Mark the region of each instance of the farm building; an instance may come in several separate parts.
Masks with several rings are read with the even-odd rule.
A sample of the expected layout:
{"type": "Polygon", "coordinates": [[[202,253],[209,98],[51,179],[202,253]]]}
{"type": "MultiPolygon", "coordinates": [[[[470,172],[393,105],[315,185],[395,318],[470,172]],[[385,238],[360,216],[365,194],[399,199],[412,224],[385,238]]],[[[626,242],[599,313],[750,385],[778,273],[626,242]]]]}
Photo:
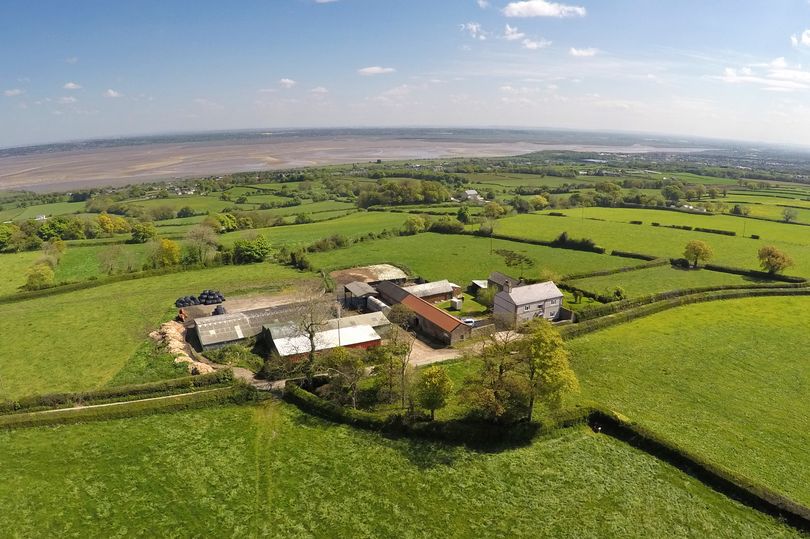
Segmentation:
{"type": "Polygon", "coordinates": [[[399,286],[389,282],[382,282],[377,285],[377,289],[383,301],[390,305],[400,304],[404,305],[412,311],[414,315],[413,325],[421,334],[446,344],[452,344],[468,338],[471,334],[472,328],[465,324],[461,320],[423,299],[416,296],[399,286]]]}
{"type": "Polygon", "coordinates": [[[337,319],[333,319],[326,322],[325,328],[330,329],[336,329],[339,327],[351,327],[367,325],[379,332],[385,330],[390,324],[388,318],[381,312],[372,312],[368,313],[350,316],[337,319]]]}
{"type": "Polygon", "coordinates": [[[487,280],[488,287],[493,287],[500,291],[504,290],[507,285],[512,288],[520,287],[523,283],[522,279],[516,279],[500,272],[494,271],[489,276],[487,280]]]}
{"type": "Polygon", "coordinates": [[[379,264],[367,266],[334,271],[329,274],[337,283],[345,285],[355,281],[366,283],[373,285],[383,281],[388,281],[400,284],[404,284],[409,276],[401,269],[391,264],[379,264]]]}
{"type": "Polygon", "coordinates": [[[431,303],[435,303],[452,299],[460,294],[460,286],[445,280],[426,283],[404,287],[404,290],[431,303]]]}
{"type": "Polygon", "coordinates": [[[479,291],[488,289],[489,284],[487,280],[472,280],[468,288],[469,293],[475,296],[479,291]]]}
{"type": "Polygon", "coordinates": [[[377,292],[372,286],[367,283],[359,281],[354,281],[344,286],[344,305],[355,309],[366,308],[368,302],[368,298],[376,296],[377,292]]]}
{"type": "Polygon", "coordinates": [[[294,306],[287,305],[268,308],[248,310],[241,312],[195,318],[194,323],[199,343],[203,350],[223,347],[260,334],[264,325],[273,323],[283,319],[294,306]]]}
{"type": "Polygon", "coordinates": [[[459,201],[464,201],[471,202],[477,204],[484,204],[485,200],[476,190],[472,189],[468,189],[463,192],[459,197],[459,201]]]}
{"type": "MultiPolygon", "coordinates": [[[[381,344],[381,336],[369,325],[350,325],[332,329],[326,329],[317,333],[315,337],[315,350],[319,352],[341,347],[360,349],[367,349],[381,344]]],[[[293,325],[271,325],[265,328],[270,335],[274,348],[280,356],[293,358],[302,357],[309,353],[311,349],[311,344],[307,335],[302,333],[293,325]]]]}
{"type": "Polygon", "coordinates": [[[523,323],[535,318],[545,318],[552,321],[557,319],[562,308],[563,294],[552,281],[520,286],[512,289],[507,282],[505,288],[494,296],[493,313],[495,317],[515,325],[523,323]]]}

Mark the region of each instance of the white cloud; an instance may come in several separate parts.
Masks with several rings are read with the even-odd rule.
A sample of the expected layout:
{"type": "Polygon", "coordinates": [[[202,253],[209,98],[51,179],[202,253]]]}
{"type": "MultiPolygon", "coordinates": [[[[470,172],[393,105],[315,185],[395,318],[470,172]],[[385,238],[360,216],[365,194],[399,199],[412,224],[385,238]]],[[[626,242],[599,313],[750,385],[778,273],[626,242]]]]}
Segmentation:
{"type": "Polygon", "coordinates": [[[582,49],[572,47],[569,51],[569,54],[574,57],[592,57],[597,55],[599,51],[595,48],[580,48],[582,49]]]}
{"type": "Polygon", "coordinates": [[[467,32],[472,38],[480,40],[486,40],[487,34],[483,29],[480,23],[474,22],[470,22],[460,25],[461,31],[467,32]]]}
{"type": "Polygon", "coordinates": [[[18,88],[14,88],[12,89],[8,89],[3,92],[6,97],[13,97],[22,95],[24,92],[24,90],[18,88]]]}
{"type": "Polygon", "coordinates": [[[368,76],[386,74],[394,73],[396,71],[394,68],[388,67],[374,66],[364,67],[365,68],[358,69],[358,73],[364,76],[368,76]]]}
{"type": "Polygon", "coordinates": [[[517,27],[512,27],[508,24],[505,24],[504,39],[511,41],[519,40],[525,37],[525,33],[520,32],[517,27]]]}
{"type": "Polygon", "coordinates": [[[77,102],[77,98],[70,96],[66,96],[58,99],[57,102],[61,104],[72,104],[77,102]]]}
{"type": "Polygon", "coordinates": [[[67,90],[76,90],[82,88],[81,85],[78,84],[74,82],[66,82],[68,83],[64,84],[63,88],[67,90]]]}
{"type": "Polygon", "coordinates": [[[503,10],[503,14],[508,17],[555,17],[559,18],[566,17],[581,17],[586,15],[586,8],[579,6],[575,6],[546,1],[547,0],[524,0],[526,1],[510,2],[503,10]]]}
{"type": "Polygon", "coordinates": [[[328,89],[322,86],[317,86],[319,87],[311,88],[310,93],[314,94],[323,95],[328,93],[328,89]]]}
{"type": "Polygon", "coordinates": [[[771,67],[779,69],[788,67],[787,66],[787,62],[785,58],[783,57],[778,57],[771,61],[769,65],[771,67]]]}
{"type": "Polygon", "coordinates": [[[790,40],[792,45],[797,48],[801,46],[810,47],[810,29],[806,29],[800,34],[794,34],[790,36],[790,40]]]}
{"type": "Polygon", "coordinates": [[[480,7],[478,8],[484,9],[488,8],[490,5],[489,1],[487,0],[476,0],[477,4],[480,7]]]}
{"type": "Polygon", "coordinates": [[[78,63],[79,59],[78,57],[74,56],[73,56],[65,59],[65,62],[69,64],[74,64],[78,63]]]}
{"type": "Polygon", "coordinates": [[[727,67],[717,79],[730,84],[752,84],[760,86],[764,89],[769,91],[790,92],[800,90],[805,90],[810,88],[810,72],[805,71],[798,69],[772,69],[766,73],[762,74],[755,73],[750,67],[746,67],[739,69],[727,67]]]}
{"type": "Polygon", "coordinates": [[[112,89],[108,89],[103,93],[104,97],[113,98],[118,98],[123,96],[123,94],[119,92],[112,89]]]}
{"type": "Polygon", "coordinates": [[[550,46],[552,43],[551,41],[543,39],[538,40],[540,41],[532,40],[527,38],[522,41],[522,46],[527,49],[532,50],[536,50],[550,46]]]}
{"type": "Polygon", "coordinates": [[[291,88],[296,85],[296,81],[288,78],[283,78],[279,80],[279,85],[280,85],[284,88],[288,89],[291,88]]]}

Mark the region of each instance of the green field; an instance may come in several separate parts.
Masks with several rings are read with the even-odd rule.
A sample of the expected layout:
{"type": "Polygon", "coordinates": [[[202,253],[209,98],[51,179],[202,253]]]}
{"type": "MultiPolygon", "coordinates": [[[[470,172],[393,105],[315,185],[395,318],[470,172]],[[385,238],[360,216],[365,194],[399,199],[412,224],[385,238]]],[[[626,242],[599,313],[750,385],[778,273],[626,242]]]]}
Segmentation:
{"type": "Polygon", "coordinates": [[[47,392],[88,390],[104,385],[122,369],[139,346],[162,321],[173,316],[175,299],[183,295],[198,294],[204,289],[218,289],[227,295],[234,293],[267,292],[313,275],[296,272],[287,268],[266,263],[243,266],[228,266],[114,283],[79,291],[2,305],[3,330],[0,334],[0,399],[47,392]]]}
{"type": "Polygon", "coordinates": [[[0,211],[0,222],[8,220],[18,220],[33,219],[40,215],[50,216],[54,216],[79,213],[83,212],[85,208],[85,202],[56,202],[56,203],[32,205],[24,208],[8,208],[0,211]]]}
{"type": "Polygon", "coordinates": [[[810,230],[803,226],[793,225],[718,215],[694,215],[668,211],[606,208],[586,208],[584,212],[580,209],[564,210],[568,217],[557,217],[544,214],[526,214],[505,218],[496,222],[495,233],[531,239],[552,240],[564,231],[574,238],[588,237],[606,249],[639,252],[662,257],[680,257],[687,242],[693,239],[704,240],[712,246],[715,252],[715,263],[754,269],[758,269],[757,250],[764,245],[775,245],[790,254],[795,259],[796,265],[786,273],[810,276],[810,230]],[[683,225],[735,231],[740,235],[745,227],[746,236],[759,233],[761,240],[738,236],[733,237],[715,234],[667,228],[663,225],[683,225]],[[641,220],[643,225],[628,224],[632,220],[641,220]],[[650,226],[652,222],[661,223],[659,227],[650,226]]]}
{"type": "Polygon", "coordinates": [[[379,212],[358,212],[337,219],[309,224],[283,226],[241,231],[224,234],[219,237],[220,242],[225,245],[232,245],[236,240],[258,233],[263,234],[273,245],[292,244],[309,244],[319,239],[336,234],[342,234],[349,238],[363,235],[369,232],[379,232],[385,229],[396,230],[400,228],[408,216],[404,214],[379,212]]]}
{"type": "Polygon", "coordinates": [[[599,293],[617,286],[623,287],[629,298],[677,289],[726,285],[750,285],[760,283],[769,283],[769,281],[762,281],[743,276],[700,269],[696,270],[691,269],[687,270],[667,266],[663,266],[609,275],[569,281],[569,283],[585,290],[599,293]]]}
{"type": "Polygon", "coordinates": [[[579,376],[584,398],[600,402],[715,463],[786,494],[801,503],[810,504],[810,485],[804,472],[810,465],[810,402],[807,397],[810,384],[810,367],[806,353],[806,313],[810,305],[808,298],[753,298],[716,302],[682,307],[579,338],[571,343],[575,369],[579,376]]]}
{"type": "Polygon", "coordinates": [[[44,254],[40,251],[31,251],[33,252],[11,253],[0,254],[0,275],[2,275],[2,279],[0,279],[0,295],[13,294],[19,292],[21,287],[26,284],[28,268],[44,254]]]}
{"type": "Polygon", "coordinates": [[[507,267],[503,258],[489,250],[507,249],[522,253],[536,262],[535,268],[525,269],[524,275],[530,278],[542,269],[549,269],[559,274],[578,273],[637,265],[640,261],[605,255],[499,240],[490,241],[486,238],[467,236],[427,233],[414,236],[405,236],[360,243],[347,248],[321,253],[314,253],[309,257],[315,267],[328,270],[368,264],[389,263],[405,265],[417,275],[429,280],[449,279],[465,289],[472,279],[485,279],[493,270],[518,275],[519,269],[507,267]]]}
{"type": "Polygon", "coordinates": [[[430,443],[391,439],[314,419],[287,405],[269,404],[258,406],[224,407],[81,425],[0,432],[0,505],[0,536],[111,536],[353,537],[798,537],[796,531],[714,492],[675,469],[606,436],[594,434],[584,427],[566,430],[519,449],[490,454],[430,443]]]}

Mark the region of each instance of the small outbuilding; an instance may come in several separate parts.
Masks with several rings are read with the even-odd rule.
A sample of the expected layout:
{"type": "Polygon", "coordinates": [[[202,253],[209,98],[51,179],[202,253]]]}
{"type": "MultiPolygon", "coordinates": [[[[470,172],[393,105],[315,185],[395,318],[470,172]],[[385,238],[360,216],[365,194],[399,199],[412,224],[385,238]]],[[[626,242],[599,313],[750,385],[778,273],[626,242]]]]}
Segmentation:
{"type": "Polygon", "coordinates": [[[368,302],[368,298],[376,296],[377,292],[372,286],[367,283],[359,281],[354,281],[345,285],[344,286],[344,305],[354,309],[362,309],[366,308],[368,302]]]}
{"type": "Polygon", "coordinates": [[[408,292],[431,303],[437,303],[451,299],[459,295],[461,290],[459,286],[446,280],[431,282],[404,287],[403,289],[408,292]]]}

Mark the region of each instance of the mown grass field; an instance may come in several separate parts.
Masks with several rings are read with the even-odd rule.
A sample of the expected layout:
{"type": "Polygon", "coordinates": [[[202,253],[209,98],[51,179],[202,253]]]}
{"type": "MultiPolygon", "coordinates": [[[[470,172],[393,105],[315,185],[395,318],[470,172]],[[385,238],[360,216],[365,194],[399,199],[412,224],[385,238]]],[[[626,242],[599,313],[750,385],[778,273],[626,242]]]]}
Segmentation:
{"type": "Polygon", "coordinates": [[[33,264],[44,254],[40,251],[31,251],[33,252],[13,253],[8,253],[0,254],[0,274],[2,277],[0,280],[0,295],[4,295],[17,293],[26,282],[27,278],[27,270],[33,264]]]}
{"type": "Polygon", "coordinates": [[[588,291],[599,293],[617,286],[622,287],[630,298],[677,289],[726,285],[749,285],[773,282],[753,279],[749,277],[700,269],[696,270],[692,269],[687,270],[675,268],[669,265],[609,275],[569,281],[569,283],[588,291]]]}
{"type": "Polygon", "coordinates": [[[799,537],[794,530],[716,493],[673,468],[608,437],[594,434],[585,427],[568,429],[524,447],[497,453],[477,453],[463,448],[406,440],[392,440],[307,416],[289,405],[267,403],[255,406],[230,406],[73,426],[0,432],[0,471],[4,480],[0,484],[0,536],[80,536],[386,537],[799,537]]]}
{"type": "Polygon", "coordinates": [[[552,240],[564,231],[574,238],[590,238],[605,249],[639,252],[662,257],[681,257],[686,243],[693,239],[704,240],[714,248],[715,256],[712,262],[758,270],[757,250],[764,245],[776,245],[794,258],[796,265],[785,272],[797,275],[810,275],[810,231],[807,227],[719,215],[711,216],[693,215],[667,211],[605,208],[586,208],[583,215],[582,209],[564,210],[568,217],[557,217],[544,214],[526,214],[505,218],[496,222],[495,233],[531,239],[552,240]],[[746,236],[759,233],[761,240],[749,238],[667,228],[663,225],[684,225],[735,231],[741,235],[744,226],[746,236]],[[641,220],[643,225],[628,224],[632,220],[641,220]],[[652,227],[651,222],[658,222],[662,226],[652,227]]]}
{"type": "Polygon", "coordinates": [[[16,220],[33,219],[40,215],[50,216],[54,216],[79,213],[83,212],[85,208],[85,202],[55,202],[57,203],[30,205],[24,208],[9,207],[0,211],[0,223],[9,220],[16,220]]]}
{"type": "Polygon", "coordinates": [[[594,333],[572,341],[573,363],[583,389],[582,397],[602,403],[715,463],[785,494],[806,505],[810,503],[810,486],[805,472],[810,466],[810,368],[806,348],[806,314],[810,308],[810,299],[773,297],[723,301],[686,306],[594,333]]]}
{"type": "Polygon", "coordinates": [[[560,249],[501,240],[490,240],[486,238],[467,236],[426,233],[413,236],[404,236],[359,243],[347,248],[309,255],[315,268],[327,270],[378,263],[391,263],[405,265],[417,275],[429,280],[449,279],[465,289],[472,279],[485,279],[493,271],[500,271],[517,276],[521,270],[506,266],[503,257],[489,250],[507,249],[521,253],[535,261],[535,267],[524,269],[524,276],[538,275],[541,269],[549,269],[559,274],[576,273],[637,265],[641,261],[591,253],[560,249]]]}
{"type": "Polygon", "coordinates": [[[225,295],[255,292],[269,293],[276,289],[313,276],[268,263],[243,266],[228,266],[114,283],[79,291],[2,305],[3,329],[0,333],[0,399],[60,391],[77,391],[97,388],[107,383],[122,369],[147,337],[163,320],[171,318],[175,313],[173,302],[179,296],[199,293],[204,289],[220,289],[225,295]]]}

